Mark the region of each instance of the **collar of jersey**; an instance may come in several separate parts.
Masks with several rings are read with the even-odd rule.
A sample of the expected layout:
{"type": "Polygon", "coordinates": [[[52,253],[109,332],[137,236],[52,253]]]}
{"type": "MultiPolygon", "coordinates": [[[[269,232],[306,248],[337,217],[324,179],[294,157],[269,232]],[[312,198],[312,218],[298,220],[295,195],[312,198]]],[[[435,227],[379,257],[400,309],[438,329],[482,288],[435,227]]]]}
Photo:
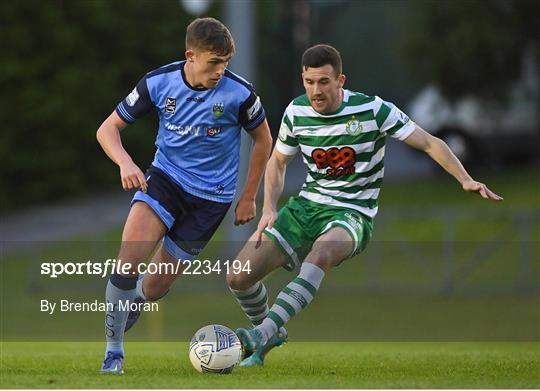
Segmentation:
{"type": "Polygon", "coordinates": [[[190,85],[186,78],[184,68],[186,61],[185,61],[181,63],[180,69],[182,78],[185,85],[192,90],[197,91],[199,92],[208,90],[208,88],[203,87],[199,87],[197,88],[190,85]]]}

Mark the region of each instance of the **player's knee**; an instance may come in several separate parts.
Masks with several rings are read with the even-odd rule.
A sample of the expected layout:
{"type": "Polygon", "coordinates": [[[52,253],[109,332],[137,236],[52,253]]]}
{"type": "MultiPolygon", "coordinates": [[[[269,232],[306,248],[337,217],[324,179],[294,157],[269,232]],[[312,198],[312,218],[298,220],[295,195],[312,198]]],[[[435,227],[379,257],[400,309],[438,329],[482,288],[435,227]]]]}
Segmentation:
{"type": "Polygon", "coordinates": [[[150,301],[157,301],[162,298],[168,293],[169,289],[168,287],[160,285],[154,285],[152,286],[144,287],[144,294],[147,300],[150,301]]]}
{"type": "Polygon", "coordinates": [[[320,248],[316,250],[309,253],[305,260],[305,262],[311,263],[317,266],[326,271],[332,265],[335,255],[329,250],[324,248],[320,248]]]}
{"type": "Polygon", "coordinates": [[[237,274],[233,273],[229,273],[227,276],[227,283],[230,289],[237,290],[241,290],[239,291],[245,290],[251,287],[254,283],[250,278],[249,274],[245,273],[241,273],[237,274]]]}
{"type": "Polygon", "coordinates": [[[306,261],[317,265],[323,263],[327,261],[333,256],[332,252],[326,249],[322,248],[321,248],[314,251],[313,251],[306,257],[306,261]]]}

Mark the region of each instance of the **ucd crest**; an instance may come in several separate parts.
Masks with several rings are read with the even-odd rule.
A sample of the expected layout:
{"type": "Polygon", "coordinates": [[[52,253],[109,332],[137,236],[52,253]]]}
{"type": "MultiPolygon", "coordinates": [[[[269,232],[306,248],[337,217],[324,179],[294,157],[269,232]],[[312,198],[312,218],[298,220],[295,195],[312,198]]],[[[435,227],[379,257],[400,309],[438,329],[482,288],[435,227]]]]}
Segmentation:
{"type": "Polygon", "coordinates": [[[352,135],[357,135],[362,131],[363,127],[360,121],[354,118],[354,116],[353,115],[352,119],[347,122],[346,129],[347,132],[352,135]]]}
{"type": "Polygon", "coordinates": [[[217,118],[221,117],[224,111],[224,103],[220,102],[221,103],[215,103],[212,108],[212,111],[215,118],[217,118]]]}

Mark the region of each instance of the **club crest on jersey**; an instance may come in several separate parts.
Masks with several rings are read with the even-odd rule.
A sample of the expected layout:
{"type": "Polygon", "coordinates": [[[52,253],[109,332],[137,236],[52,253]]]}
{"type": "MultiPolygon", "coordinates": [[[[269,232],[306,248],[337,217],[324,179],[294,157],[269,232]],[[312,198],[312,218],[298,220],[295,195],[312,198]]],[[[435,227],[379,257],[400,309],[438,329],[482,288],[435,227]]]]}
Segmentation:
{"type": "Polygon", "coordinates": [[[166,113],[174,114],[176,109],[176,100],[175,98],[167,97],[166,100],[165,109],[166,113]]]}
{"type": "Polygon", "coordinates": [[[221,103],[215,103],[212,108],[212,111],[215,118],[220,118],[224,112],[224,103],[220,102],[221,103]]]}
{"type": "Polygon", "coordinates": [[[357,135],[362,131],[363,127],[360,121],[358,120],[353,116],[352,119],[347,122],[346,129],[347,132],[352,135],[357,135]]]}

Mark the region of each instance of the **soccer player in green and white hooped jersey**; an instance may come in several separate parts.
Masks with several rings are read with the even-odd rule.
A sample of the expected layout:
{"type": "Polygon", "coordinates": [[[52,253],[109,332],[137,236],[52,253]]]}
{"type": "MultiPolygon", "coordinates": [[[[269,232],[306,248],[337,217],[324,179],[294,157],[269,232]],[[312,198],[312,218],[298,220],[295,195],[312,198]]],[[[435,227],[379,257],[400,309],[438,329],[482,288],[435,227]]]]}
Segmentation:
{"type": "Polygon", "coordinates": [[[377,199],[380,191],[384,170],[385,143],[387,136],[398,138],[413,147],[424,151],[450,174],[457,179],[465,191],[480,193],[483,198],[498,201],[503,200],[483,184],[474,180],[444,142],[424,131],[394,105],[381,99],[343,89],[345,81],[339,52],[329,45],[317,45],[306,50],[302,59],[302,75],[306,94],[297,98],[286,108],[276,145],[265,174],[265,197],[262,217],[255,232],[238,255],[238,259],[244,261],[250,260],[251,273],[228,274],[228,285],[255,328],[236,330],[248,357],[241,362],[242,366],[261,365],[267,352],[273,347],[284,343],[288,337],[283,325],[312,301],[326,273],[344,260],[357,254],[365,248],[372,235],[372,220],[377,212],[377,199]],[[277,204],[283,190],[284,178],[287,164],[299,150],[308,169],[307,177],[299,196],[290,198],[287,204],[277,212],[277,204]],[[274,304],[269,310],[265,286],[261,281],[264,276],[281,266],[291,271],[300,266],[300,272],[278,295],[274,304]]]}

